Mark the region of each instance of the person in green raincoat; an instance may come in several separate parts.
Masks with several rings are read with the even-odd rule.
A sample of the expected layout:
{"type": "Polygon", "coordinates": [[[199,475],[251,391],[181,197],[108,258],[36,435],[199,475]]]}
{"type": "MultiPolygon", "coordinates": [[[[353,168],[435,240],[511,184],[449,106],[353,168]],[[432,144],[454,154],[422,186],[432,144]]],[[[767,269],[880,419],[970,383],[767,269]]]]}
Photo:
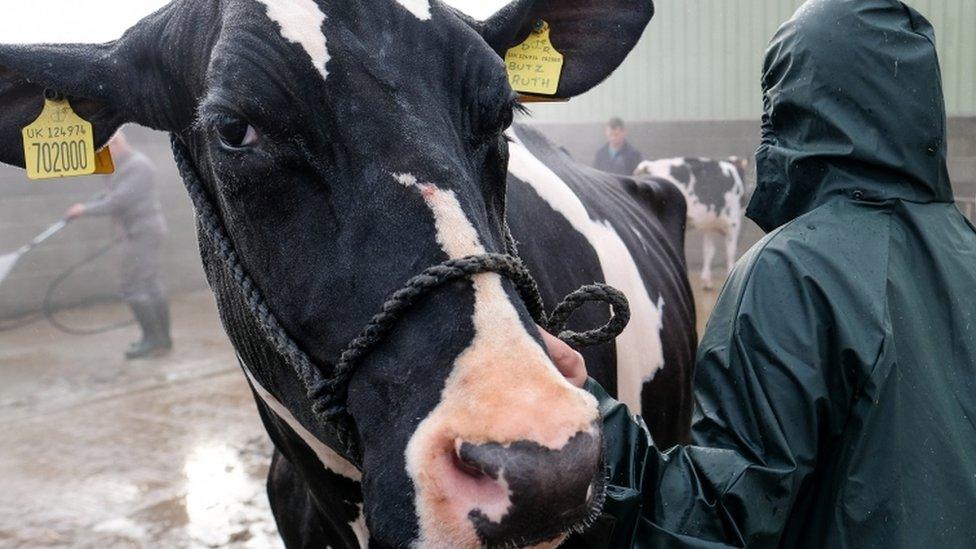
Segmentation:
{"type": "Polygon", "coordinates": [[[769,47],[762,79],[764,93],[763,140],[757,153],[758,187],[746,213],[769,234],[740,260],[720,297],[699,349],[695,386],[697,405],[691,446],[657,449],[642,422],[590,380],[586,387],[601,399],[611,477],[605,514],[588,536],[588,546],[638,547],[976,548],[976,230],[956,209],[946,167],[946,117],[933,29],[923,16],[898,0],[810,0],[777,32],[769,47]]]}

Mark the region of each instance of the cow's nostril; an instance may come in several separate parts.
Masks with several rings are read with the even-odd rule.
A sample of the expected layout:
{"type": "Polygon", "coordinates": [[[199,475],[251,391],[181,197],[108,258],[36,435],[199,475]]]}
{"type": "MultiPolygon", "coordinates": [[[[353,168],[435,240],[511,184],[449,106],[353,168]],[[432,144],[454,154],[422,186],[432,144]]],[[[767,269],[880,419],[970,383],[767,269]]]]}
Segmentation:
{"type": "Polygon", "coordinates": [[[476,445],[469,443],[459,441],[456,446],[456,455],[462,466],[472,471],[477,475],[482,477],[486,476],[495,479],[498,477],[499,470],[505,465],[504,455],[505,451],[501,446],[495,445],[476,445]]]}
{"type": "Polygon", "coordinates": [[[462,455],[461,449],[462,445],[458,443],[458,449],[452,454],[453,466],[462,473],[477,480],[482,479],[488,475],[481,463],[470,461],[470,455],[467,461],[462,455]]]}

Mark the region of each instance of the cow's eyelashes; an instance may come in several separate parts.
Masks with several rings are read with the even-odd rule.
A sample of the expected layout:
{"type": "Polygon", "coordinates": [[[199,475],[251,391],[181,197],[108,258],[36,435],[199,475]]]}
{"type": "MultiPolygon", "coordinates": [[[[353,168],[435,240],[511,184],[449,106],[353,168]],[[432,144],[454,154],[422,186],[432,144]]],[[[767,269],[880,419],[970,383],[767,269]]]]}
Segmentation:
{"type": "Polygon", "coordinates": [[[514,120],[515,113],[513,108],[506,108],[502,110],[498,125],[498,129],[499,133],[506,131],[509,127],[513,124],[514,120]]]}
{"type": "Polygon", "coordinates": [[[244,149],[252,147],[258,143],[260,139],[260,135],[254,127],[247,120],[233,116],[226,115],[220,117],[215,121],[214,128],[216,134],[222,146],[227,149],[236,150],[244,149]]]}
{"type": "Polygon", "coordinates": [[[480,129],[474,133],[474,141],[476,145],[482,145],[492,142],[505,132],[513,123],[516,109],[518,108],[514,105],[505,105],[500,110],[496,109],[489,114],[485,113],[481,113],[482,121],[479,125],[480,129]]]}

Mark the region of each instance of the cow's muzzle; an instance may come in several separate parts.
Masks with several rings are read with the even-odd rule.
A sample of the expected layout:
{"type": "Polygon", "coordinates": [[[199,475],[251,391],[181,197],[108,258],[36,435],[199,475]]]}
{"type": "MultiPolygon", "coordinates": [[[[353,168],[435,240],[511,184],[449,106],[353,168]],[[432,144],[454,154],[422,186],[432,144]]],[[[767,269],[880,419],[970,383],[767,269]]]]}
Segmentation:
{"type": "Polygon", "coordinates": [[[605,480],[602,465],[602,441],[599,428],[594,426],[590,431],[577,433],[561,449],[551,449],[530,441],[521,441],[505,445],[495,443],[479,444],[457,441],[453,461],[458,475],[467,480],[458,483],[458,490],[475,490],[476,494],[461,495],[462,499],[474,496],[482,504],[471,510],[469,516],[484,544],[490,547],[523,546],[560,538],[571,530],[581,530],[602,507],[605,480]]]}

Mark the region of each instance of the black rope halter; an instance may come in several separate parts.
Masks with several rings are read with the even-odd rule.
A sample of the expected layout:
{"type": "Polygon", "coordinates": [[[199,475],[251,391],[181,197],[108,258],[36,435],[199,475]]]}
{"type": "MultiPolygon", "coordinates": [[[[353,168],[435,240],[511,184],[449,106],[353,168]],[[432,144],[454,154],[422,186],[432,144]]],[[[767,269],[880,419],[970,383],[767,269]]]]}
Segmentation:
{"type": "Polygon", "coordinates": [[[505,276],[511,280],[535,322],[571,346],[586,347],[610,342],[624,330],[630,318],[629,304],[623,292],[604,284],[587,285],[566,297],[549,316],[546,312],[537,284],[519,257],[515,241],[505,225],[507,254],[491,253],[449,260],[429,268],[411,279],[385,301],[381,309],[346,347],[328,373],[323,372],[285,331],[243,265],[201,181],[185,145],[174,133],[171,140],[176,162],[194,207],[201,231],[208,238],[236,284],[248,308],[277,350],[292,366],[301,380],[313,405],[313,411],[332,432],[341,448],[332,448],[358,466],[361,460],[353,422],[346,409],[349,382],[357,366],[388,334],[407,310],[436,289],[451,282],[490,272],[505,276]],[[572,313],[587,302],[606,302],[613,310],[610,321],[600,328],[584,332],[568,331],[565,326],[572,313]]]}

